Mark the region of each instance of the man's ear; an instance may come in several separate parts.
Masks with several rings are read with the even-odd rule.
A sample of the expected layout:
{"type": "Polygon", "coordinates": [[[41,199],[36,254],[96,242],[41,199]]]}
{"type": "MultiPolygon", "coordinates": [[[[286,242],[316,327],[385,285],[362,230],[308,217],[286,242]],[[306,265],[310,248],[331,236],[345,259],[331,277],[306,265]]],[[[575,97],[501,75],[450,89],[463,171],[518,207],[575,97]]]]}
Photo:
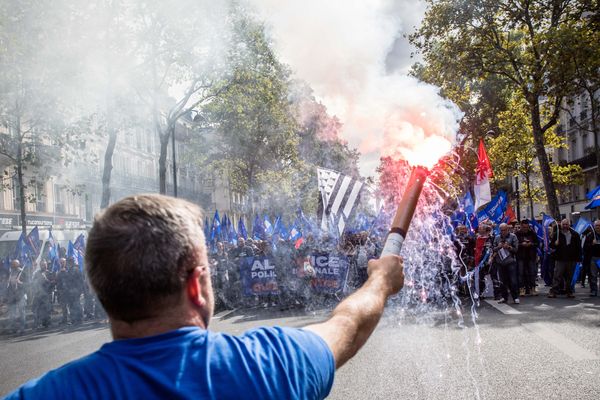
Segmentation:
{"type": "Polygon", "coordinates": [[[202,267],[195,267],[187,277],[186,286],[186,290],[189,300],[195,305],[199,307],[204,307],[206,303],[206,299],[202,295],[201,281],[202,267]]]}

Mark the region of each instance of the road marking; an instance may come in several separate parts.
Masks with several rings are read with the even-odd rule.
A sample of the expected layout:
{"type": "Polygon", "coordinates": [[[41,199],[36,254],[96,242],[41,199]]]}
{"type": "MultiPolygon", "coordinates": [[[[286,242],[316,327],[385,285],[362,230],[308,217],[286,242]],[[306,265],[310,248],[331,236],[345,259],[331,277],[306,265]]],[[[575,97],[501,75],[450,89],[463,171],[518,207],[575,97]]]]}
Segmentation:
{"type": "Polygon", "coordinates": [[[542,323],[529,323],[521,325],[526,329],[535,334],[545,341],[576,361],[587,360],[596,360],[600,359],[595,353],[578,345],[567,337],[556,332],[544,324],[542,323]]]}
{"type": "Polygon", "coordinates": [[[534,306],[533,308],[537,310],[541,310],[543,311],[547,310],[551,310],[555,308],[555,307],[549,305],[544,303],[542,303],[542,304],[538,306],[534,306]]]}
{"type": "Polygon", "coordinates": [[[230,315],[238,310],[237,307],[236,309],[230,310],[225,311],[215,316],[212,317],[217,320],[223,318],[224,318],[230,315]]]}
{"type": "Polygon", "coordinates": [[[499,302],[495,300],[491,300],[485,299],[487,300],[483,300],[501,312],[506,315],[512,315],[523,314],[522,312],[515,309],[511,307],[504,303],[497,303],[499,302]]]}

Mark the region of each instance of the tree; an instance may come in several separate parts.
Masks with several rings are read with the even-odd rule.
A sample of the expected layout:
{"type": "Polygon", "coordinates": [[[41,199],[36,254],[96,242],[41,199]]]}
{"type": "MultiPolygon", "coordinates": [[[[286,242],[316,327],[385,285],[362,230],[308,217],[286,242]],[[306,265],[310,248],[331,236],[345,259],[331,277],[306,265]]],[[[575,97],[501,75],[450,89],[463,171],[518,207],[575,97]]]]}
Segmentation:
{"type": "Polygon", "coordinates": [[[219,86],[220,93],[208,104],[201,109],[201,115],[217,132],[212,143],[213,154],[210,160],[213,166],[227,176],[233,188],[241,193],[249,193],[252,210],[259,195],[268,186],[282,188],[280,179],[290,175],[286,172],[298,166],[296,123],[293,117],[289,97],[289,71],[279,62],[265,34],[264,27],[248,18],[238,14],[235,18],[232,41],[228,51],[228,63],[232,66],[231,78],[222,82],[219,86]]]}
{"type": "Polygon", "coordinates": [[[526,0],[512,0],[499,2],[488,0],[461,2],[446,0],[438,1],[428,0],[428,8],[422,26],[410,39],[422,53],[426,63],[434,62],[443,65],[443,70],[475,79],[485,79],[490,76],[501,77],[507,81],[513,89],[518,90],[527,102],[530,125],[550,212],[555,215],[559,214],[555,184],[545,146],[545,133],[556,124],[562,101],[570,78],[565,72],[563,63],[555,63],[557,53],[563,54],[563,50],[553,43],[554,33],[566,23],[581,18],[586,9],[579,1],[573,0],[558,1],[548,0],[533,2],[526,0]],[[550,113],[546,117],[542,113],[542,105],[547,103],[550,113]]]}
{"type": "Polygon", "coordinates": [[[349,148],[347,143],[340,138],[342,124],[337,117],[329,115],[326,106],[315,99],[311,88],[305,82],[296,82],[292,90],[292,99],[295,118],[298,124],[297,133],[300,138],[299,147],[300,157],[310,164],[335,170],[359,178],[358,164],[359,154],[356,149],[349,148]]]}
{"type": "Polygon", "coordinates": [[[5,131],[0,133],[0,154],[5,157],[2,161],[5,177],[14,177],[12,189],[17,192],[18,206],[20,210],[22,231],[26,232],[26,201],[35,201],[37,195],[28,190],[45,181],[50,173],[56,172],[61,160],[66,161],[74,148],[80,149],[86,144],[79,135],[80,121],[67,111],[69,89],[64,78],[77,73],[76,64],[68,46],[62,46],[66,32],[63,28],[71,16],[70,9],[53,1],[4,1],[0,6],[0,61],[0,120],[5,131]]]}
{"type": "MultiPolygon", "coordinates": [[[[530,217],[534,218],[534,210],[533,203],[545,200],[543,188],[536,184],[535,178],[539,173],[539,165],[536,161],[536,152],[534,146],[534,139],[530,127],[527,123],[529,118],[527,103],[518,93],[514,93],[510,98],[507,109],[498,114],[499,120],[498,135],[489,139],[488,151],[492,161],[495,181],[501,181],[514,176],[522,176],[525,184],[524,198],[529,201],[530,217]]],[[[580,180],[581,174],[581,168],[576,165],[562,165],[551,163],[553,178],[558,185],[565,185],[580,180]]],[[[553,130],[547,130],[545,136],[546,148],[551,151],[561,148],[565,148],[567,145],[563,137],[558,136],[553,130]]]]}
{"type": "Polygon", "coordinates": [[[86,9],[86,14],[75,23],[81,32],[93,31],[95,35],[80,35],[79,45],[81,49],[83,77],[79,84],[86,89],[87,112],[92,116],[94,123],[91,128],[90,135],[95,135],[106,141],[103,157],[101,182],[102,188],[100,208],[107,208],[111,199],[111,181],[113,169],[113,157],[119,134],[135,125],[139,125],[139,105],[135,104],[135,94],[131,86],[134,49],[134,33],[127,21],[128,16],[132,11],[133,3],[121,0],[95,0],[92,8],[86,9]]]}
{"type": "Polygon", "coordinates": [[[167,153],[169,142],[173,137],[177,125],[182,117],[210,102],[221,92],[226,89],[227,85],[216,85],[222,80],[223,62],[221,41],[226,40],[226,31],[216,27],[225,19],[221,7],[206,1],[181,0],[176,2],[165,2],[158,0],[143,0],[133,11],[133,19],[137,28],[135,41],[138,48],[137,56],[140,60],[137,70],[138,80],[136,91],[149,108],[153,127],[159,139],[160,148],[159,157],[159,191],[166,194],[167,153]]]}
{"type": "Polygon", "coordinates": [[[340,138],[342,124],[337,117],[329,115],[325,106],[314,98],[313,91],[306,82],[294,82],[291,93],[294,115],[297,125],[296,133],[299,140],[298,149],[301,166],[294,173],[294,189],[300,205],[308,212],[317,212],[319,194],[316,171],[318,167],[328,168],[356,178],[360,177],[358,166],[359,153],[340,138]]]}

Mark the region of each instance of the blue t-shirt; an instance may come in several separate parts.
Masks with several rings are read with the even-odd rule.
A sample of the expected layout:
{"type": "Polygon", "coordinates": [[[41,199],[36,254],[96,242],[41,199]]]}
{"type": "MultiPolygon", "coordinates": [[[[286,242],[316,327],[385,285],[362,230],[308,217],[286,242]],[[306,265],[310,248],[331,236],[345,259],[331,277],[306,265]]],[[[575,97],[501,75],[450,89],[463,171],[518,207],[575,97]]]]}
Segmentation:
{"type": "Polygon", "coordinates": [[[307,330],[275,327],[251,330],[240,336],[212,332],[196,327],[185,327],[164,334],[142,338],[113,341],[102,346],[98,351],[63,366],[27,383],[9,395],[7,399],[213,399],[322,399],[328,395],[332,387],[335,369],[334,358],[327,344],[316,334],[307,330]]]}

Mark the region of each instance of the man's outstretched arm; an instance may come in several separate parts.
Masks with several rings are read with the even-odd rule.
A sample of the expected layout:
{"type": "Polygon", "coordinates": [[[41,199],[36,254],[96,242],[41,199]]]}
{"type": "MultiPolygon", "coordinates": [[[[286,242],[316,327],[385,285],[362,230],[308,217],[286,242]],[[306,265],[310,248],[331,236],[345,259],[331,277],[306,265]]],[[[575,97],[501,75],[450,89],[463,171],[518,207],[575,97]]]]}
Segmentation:
{"type": "Polygon", "coordinates": [[[336,368],[340,367],[357,353],[371,335],[382,315],[387,298],[396,293],[402,288],[404,281],[402,259],[397,256],[386,256],[379,259],[370,261],[368,267],[369,278],[362,287],[338,305],[334,310],[331,317],[325,322],[308,326],[303,328],[316,333],[327,343],[333,354],[335,360],[336,368]]]}

